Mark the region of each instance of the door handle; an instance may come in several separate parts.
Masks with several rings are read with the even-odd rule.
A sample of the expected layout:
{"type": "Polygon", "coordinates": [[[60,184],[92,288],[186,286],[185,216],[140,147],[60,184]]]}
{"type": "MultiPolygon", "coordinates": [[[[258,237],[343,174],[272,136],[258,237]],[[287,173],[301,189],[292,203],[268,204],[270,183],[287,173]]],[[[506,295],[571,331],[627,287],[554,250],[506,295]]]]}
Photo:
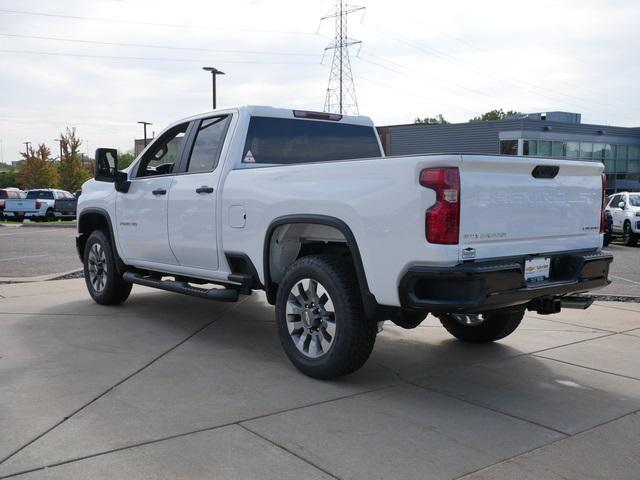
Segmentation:
{"type": "Polygon", "coordinates": [[[199,194],[203,193],[210,194],[214,192],[214,187],[202,186],[198,188],[194,191],[199,194]]]}
{"type": "Polygon", "coordinates": [[[164,189],[157,189],[152,191],[152,194],[157,196],[162,195],[164,195],[168,192],[164,189]]]}

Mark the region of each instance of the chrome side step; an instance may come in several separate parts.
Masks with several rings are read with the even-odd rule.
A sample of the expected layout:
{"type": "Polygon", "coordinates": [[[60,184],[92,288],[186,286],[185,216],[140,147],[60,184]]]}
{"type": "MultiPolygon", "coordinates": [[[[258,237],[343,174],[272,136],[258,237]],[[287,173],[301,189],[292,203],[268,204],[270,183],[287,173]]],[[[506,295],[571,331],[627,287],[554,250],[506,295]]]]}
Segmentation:
{"type": "Polygon", "coordinates": [[[217,301],[226,302],[236,302],[239,298],[239,291],[232,289],[215,288],[209,289],[195,287],[186,282],[182,282],[173,280],[163,280],[143,275],[133,272],[128,271],[123,274],[123,280],[127,282],[164,290],[217,301]]]}

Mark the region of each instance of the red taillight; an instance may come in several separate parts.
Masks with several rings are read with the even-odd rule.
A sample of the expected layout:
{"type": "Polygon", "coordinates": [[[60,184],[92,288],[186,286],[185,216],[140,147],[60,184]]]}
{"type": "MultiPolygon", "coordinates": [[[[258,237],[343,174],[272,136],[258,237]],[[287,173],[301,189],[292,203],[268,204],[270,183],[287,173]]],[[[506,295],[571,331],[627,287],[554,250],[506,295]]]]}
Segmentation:
{"type": "Polygon", "coordinates": [[[4,208],[5,204],[5,201],[4,200],[0,200],[0,207],[4,208]]]}
{"type": "Polygon", "coordinates": [[[35,208],[38,209],[40,209],[42,205],[42,204],[43,203],[38,200],[36,200],[35,204],[35,208]]]}
{"type": "Polygon", "coordinates": [[[425,226],[426,237],[428,242],[438,244],[459,244],[460,196],[460,182],[459,171],[457,167],[448,167],[446,168],[432,168],[423,170],[420,175],[420,185],[435,190],[436,196],[436,203],[426,211],[425,226]]]}
{"type": "Polygon", "coordinates": [[[606,221],[605,217],[606,191],[606,176],[603,172],[601,175],[602,183],[601,213],[600,226],[600,232],[601,234],[605,232],[605,227],[606,221]]]}

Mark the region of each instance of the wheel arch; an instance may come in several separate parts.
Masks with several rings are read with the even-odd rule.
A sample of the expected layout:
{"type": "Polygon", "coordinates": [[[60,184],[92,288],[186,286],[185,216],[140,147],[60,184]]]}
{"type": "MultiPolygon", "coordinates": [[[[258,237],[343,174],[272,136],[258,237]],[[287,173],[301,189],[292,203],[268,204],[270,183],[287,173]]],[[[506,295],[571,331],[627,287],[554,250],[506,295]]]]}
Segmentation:
{"type": "Polygon", "coordinates": [[[80,258],[84,263],[84,251],[87,239],[92,232],[96,230],[107,230],[116,261],[116,266],[119,274],[126,272],[126,266],[118,254],[116,245],[114,229],[109,215],[107,211],[101,208],[92,207],[92,208],[83,209],[78,218],[78,229],[76,241],[77,248],[80,258]]]}
{"type": "Polygon", "coordinates": [[[381,308],[369,288],[359,248],[355,237],[349,226],[343,221],[335,217],[315,214],[301,214],[299,215],[287,215],[274,219],[267,229],[264,240],[263,255],[264,288],[266,293],[267,299],[270,304],[275,304],[278,284],[273,280],[271,272],[271,252],[273,235],[279,228],[290,225],[305,224],[330,227],[340,233],[351,257],[366,313],[369,317],[377,317],[381,308]]]}

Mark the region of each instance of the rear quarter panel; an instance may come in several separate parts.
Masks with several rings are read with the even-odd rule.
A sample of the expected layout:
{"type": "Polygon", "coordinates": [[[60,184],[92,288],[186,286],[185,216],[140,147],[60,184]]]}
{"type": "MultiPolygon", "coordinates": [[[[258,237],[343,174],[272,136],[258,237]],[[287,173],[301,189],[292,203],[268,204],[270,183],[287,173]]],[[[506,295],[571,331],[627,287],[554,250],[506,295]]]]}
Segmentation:
{"type": "Polygon", "coordinates": [[[436,201],[434,192],[419,185],[419,171],[430,166],[457,166],[461,158],[456,155],[438,156],[381,158],[362,160],[254,168],[231,171],[225,179],[222,204],[223,242],[221,250],[247,253],[264,281],[263,248],[267,231],[272,221],[287,215],[324,215],[342,220],[350,227],[358,245],[369,287],[379,303],[389,305],[399,305],[397,286],[400,278],[410,264],[454,265],[458,260],[458,246],[427,244],[425,237],[425,209],[436,201]],[[246,224],[244,228],[234,228],[230,226],[229,213],[231,206],[244,206],[246,213],[246,224]]]}

